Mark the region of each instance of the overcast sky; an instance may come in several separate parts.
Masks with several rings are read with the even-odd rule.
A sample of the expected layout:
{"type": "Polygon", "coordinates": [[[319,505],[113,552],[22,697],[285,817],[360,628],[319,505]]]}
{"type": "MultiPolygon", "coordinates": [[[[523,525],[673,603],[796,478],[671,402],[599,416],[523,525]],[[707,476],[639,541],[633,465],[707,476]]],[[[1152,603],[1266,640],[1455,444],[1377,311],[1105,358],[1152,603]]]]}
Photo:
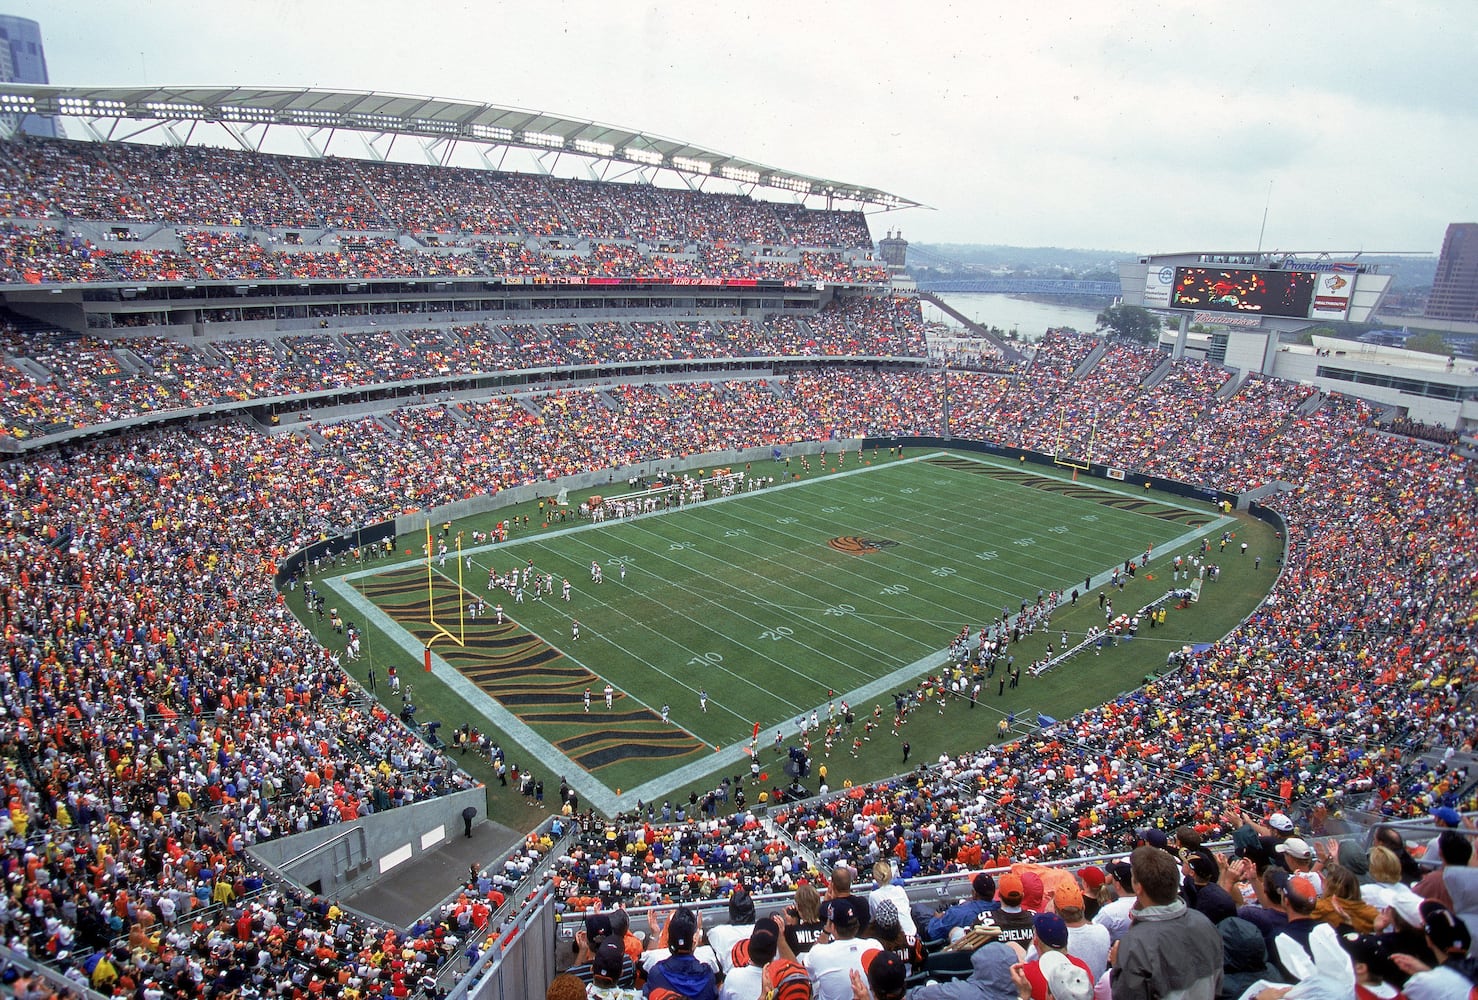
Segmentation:
{"type": "Polygon", "coordinates": [[[912,241],[1048,245],[1142,251],[1254,248],[1267,204],[1265,249],[1352,249],[1437,252],[1446,223],[1478,219],[1478,20],[1463,2],[1161,3],[976,0],[952,3],[794,0],[788,3],[485,2],[280,0],[12,3],[4,10],[41,21],[52,83],[71,85],[253,85],[378,90],[502,104],[641,129],[794,171],[880,188],[932,207],[872,217],[874,236],[896,226],[912,241]]]}

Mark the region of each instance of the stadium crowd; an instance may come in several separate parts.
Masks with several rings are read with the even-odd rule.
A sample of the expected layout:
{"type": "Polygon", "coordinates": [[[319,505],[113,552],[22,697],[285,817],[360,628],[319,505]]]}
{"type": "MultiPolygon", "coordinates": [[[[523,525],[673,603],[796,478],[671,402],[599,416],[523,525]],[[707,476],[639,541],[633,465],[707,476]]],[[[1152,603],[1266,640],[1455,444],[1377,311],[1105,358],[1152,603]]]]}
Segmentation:
{"type": "Polygon", "coordinates": [[[109,340],[52,333],[22,334],[11,324],[0,325],[11,361],[0,384],[0,424],[14,437],[27,438],[152,414],[310,392],[542,368],[622,362],[728,357],[847,357],[855,355],[921,357],[924,347],[917,298],[899,296],[876,301],[862,297],[838,299],[808,318],[777,314],[766,324],[748,320],[687,322],[662,320],[484,324],[288,335],[273,338],[230,336],[196,344],[148,335],[109,340]]]}
{"type": "MultiPolygon", "coordinates": [[[[813,888],[849,864],[863,877],[883,861],[902,878],[1022,866],[1020,903],[1053,908],[1037,863],[1231,834],[1263,869],[1292,852],[1261,848],[1300,806],[1352,801],[1388,818],[1438,816],[1475,805],[1471,774],[1421,757],[1434,746],[1474,751],[1478,529],[1473,462],[1412,436],[1375,432],[1371,405],[1260,377],[1233,384],[1222,369],[1116,343],[1051,334],[1023,375],[824,366],[784,377],[607,385],[416,405],[267,438],[228,420],[37,449],[0,466],[0,614],[6,663],[0,670],[0,743],[5,769],[0,940],[111,996],[408,997],[463,951],[469,933],[546,878],[568,914],[624,904],[731,901],[736,886],[793,893],[810,924],[813,888]],[[469,776],[364,695],[288,611],[273,582],[278,562],[304,543],[404,511],[580,472],[713,450],[853,437],[945,434],[1053,453],[1092,449],[1133,470],[1238,491],[1280,480],[1292,487],[1265,500],[1287,524],[1287,555],[1267,600],[1241,627],[1143,689],[1072,717],[871,786],[753,811],[763,790],[738,775],[701,796],[601,822],[587,812],[565,839],[531,835],[496,874],[472,877],[456,902],[407,934],[362,924],[331,903],[274,883],[246,853],[250,845],[471,787],[469,776]]],[[[0,184],[10,216],[49,221],[0,231],[0,274],[13,281],[167,280],[172,276],[476,273],[723,274],[878,277],[842,252],[868,246],[862,218],[715,196],[466,171],[178,149],[10,140],[0,146],[0,184]],[[177,226],[175,247],[96,244],[54,226],[56,219],[136,220],[177,226]],[[208,227],[323,228],[371,234],[299,247],[208,227]],[[382,232],[444,234],[432,250],[382,232]]],[[[16,437],[217,403],[479,371],[693,357],[925,355],[919,305],[909,296],[840,297],[819,312],[737,320],[649,317],[223,338],[187,345],[157,337],[110,341],[0,331],[10,358],[0,415],[16,437]]],[[[1238,862],[1198,872],[1186,857],[1186,877],[1258,900],[1303,898],[1302,871],[1268,889],[1238,862]]],[[[1113,867],[1076,885],[1085,902],[1108,883],[1164,885],[1163,861],[1134,853],[1143,878],[1113,867]]],[[[847,938],[867,927],[893,940],[885,907],[863,916],[850,902],[819,921],[847,938]]],[[[1438,941],[1444,917],[1402,908],[1394,888],[1379,900],[1438,941]]],[[[681,958],[695,937],[676,919],[653,937],[681,958]]],[[[972,903],[1015,905],[1005,877],[972,903]]],[[[592,978],[600,976],[599,941],[585,941],[592,978]]],[[[1446,903],[1472,906],[1456,877],[1446,903]]],[[[1358,909],[1343,895],[1334,923],[1358,909]]],[[[1032,927],[1050,948],[1059,929],[1032,927]]]]}
{"type": "MultiPolygon", "coordinates": [[[[614,409],[595,391],[568,391],[445,408],[416,408],[324,428],[325,448],[292,436],[264,439],[232,425],[121,438],[13,462],[0,485],[11,524],[5,571],[9,666],[3,676],[10,767],[8,868],[20,881],[7,914],[7,940],[37,954],[96,954],[171,893],[175,906],[213,905],[223,866],[249,867],[241,850],[251,842],[385,808],[466,783],[462,774],[378,710],[357,707],[346,679],[285,612],[271,589],[271,566],[290,546],[351,522],[385,516],[408,494],[425,506],[495,484],[530,482],[587,468],[705,448],[853,434],[933,431],[940,376],[840,370],[797,376],[778,395],[768,382],[613,387],[614,409]],[[87,881],[67,868],[83,846],[101,872],[87,881]]],[[[1368,432],[1369,408],[1330,398],[1310,415],[1285,410],[1281,431],[1259,441],[1264,472],[1300,487],[1274,500],[1291,530],[1289,562],[1265,605],[1243,628],[1151,687],[1033,734],[894,781],[777,811],[772,834],[743,811],[674,828],[615,827],[617,873],[589,863],[599,843],[561,859],[561,889],[609,903],[706,896],[741,878],[769,888],[793,888],[819,864],[894,859],[904,874],[963,871],[1000,863],[1064,858],[1117,845],[1146,824],[1225,833],[1224,802],[1280,803],[1357,793],[1397,817],[1455,804],[1468,783],[1452,773],[1399,766],[1414,749],[1445,744],[1470,749],[1478,723],[1464,694],[1475,664],[1468,595],[1475,581],[1471,467],[1419,443],[1368,432]]],[[[1165,459],[1197,473],[1194,454],[1165,459]]]]}
{"type": "Polygon", "coordinates": [[[694,191],[538,177],[512,173],[331,157],[305,158],[186,146],[83,142],[15,137],[0,145],[0,191],[4,191],[4,215],[17,218],[150,222],[199,227],[252,227],[265,230],[311,229],[392,230],[422,234],[536,237],[558,236],[570,240],[635,240],[673,245],[732,243],[779,247],[826,247],[871,251],[872,239],[861,213],[818,212],[804,207],[694,191]]]}

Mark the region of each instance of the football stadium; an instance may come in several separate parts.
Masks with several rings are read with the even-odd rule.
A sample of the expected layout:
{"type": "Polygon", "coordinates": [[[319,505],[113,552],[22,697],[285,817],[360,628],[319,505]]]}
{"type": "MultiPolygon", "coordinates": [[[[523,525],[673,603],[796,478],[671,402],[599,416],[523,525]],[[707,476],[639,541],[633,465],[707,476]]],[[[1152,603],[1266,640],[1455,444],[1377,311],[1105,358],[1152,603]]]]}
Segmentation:
{"type": "MultiPolygon", "coordinates": [[[[769,967],[778,955],[873,940],[859,994],[890,1000],[927,982],[977,976],[1000,939],[1051,950],[1084,927],[1103,929],[1103,957],[1164,878],[1143,852],[1167,848],[1191,909],[1230,920],[1238,904],[1292,921],[1446,941],[1423,895],[1478,920],[1471,851],[1478,608],[1478,471],[1463,444],[1395,432],[1388,404],[1270,375],[1253,365],[1063,330],[944,362],[903,261],[878,244],[877,214],[919,203],[860,183],[807,175],[638,131],[488,105],[348,91],[5,86],[0,111],[88,121],[87,140],[12,135],[0,141],[0,326],[5,669],[0,671],[6,777],[3,925],[7,983],[24,976],[29,996],[522,998],[646,985],[650,995],[689,995],[662,977],[687,952],[735,997],[854,995],[821,960],[769,967]],[[425,144],[429,162],[261,151],[272,128],[425,144]],[[504,169],[507,149],[589,165],[582,179],[504,169]]],[[[1183,318],[1199,309],[1351,311],[1366,275],[1334,302],[1295,261],[1235,260],[1236,274],[1191,254],[1126,276],[1126,296],[1183,318]]],[[[1267,980],[1300,975],[1267,952],[1267,980]]]]}

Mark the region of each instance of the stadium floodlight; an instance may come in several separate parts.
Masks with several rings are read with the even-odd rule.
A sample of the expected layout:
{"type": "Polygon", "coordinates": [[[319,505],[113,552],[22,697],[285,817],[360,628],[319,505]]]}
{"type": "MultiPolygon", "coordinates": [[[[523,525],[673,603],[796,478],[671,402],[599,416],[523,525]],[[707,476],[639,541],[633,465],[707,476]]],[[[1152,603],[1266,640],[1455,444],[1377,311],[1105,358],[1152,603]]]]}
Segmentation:
{"type": "Polygon", "coordinates": [[[799,178],[780,175],[773,175],[769,178],[769,182],[772,186],[805,194],[811,193],[814,189],[812,182],[799,178]]]}
{"type": "Polygon", "coordinates": [[[284,122],[291,124],[315,127],[333,127],[341,123],[343,117],[339,112],[319,111],[307,109],[288,109],[281,113],[284,122]]]}
{"type": "Polygon", "coordinates": [[[19,113],[30,113],[34,111],[36,102],[33,98],[9,94],[0,94],[0,111],[19,113]]]}
{"type": "Polygon", "coordinates": [[[414,118],[409,123],[410,127],[419,131],[425,131],[448,134],[456,134],[461,130],[458,122],[424,118],[414,118]]]}
{"type": "Polygon", "coordinates": [[[586,139],[575,139],[574,146],[577,151],[601,157],[609,158],[615,153],[616,147],[612,144],[586,139]]]}
{"type": "Polygon", "coordinates": [[[521,134],[522,141],[529,144],[557,149],[564,149],[565,142],[564,138],[558,135],[533,131],[526,131],[521,134]]]}
{"type": "MultiPolygon", "coordinates": [[[[347,115],[346,122],[353,126],[376,130],[391,131],[404,125],[405,120],[396,116],[359,113],[347,115]]],[[[423,120],[418,119],[413,123],[419,127],[423,120]]]]}
{"type": "Polygon", "coordinates": [[[514,137],[513,131],[507,127],[473,123],[469,130],[471,134],[475,138],[497,142],[511,142],[514,137]]]}
{"type": "Polygon", "coordinates": [[[182,102],[145,102],[144,108],[162,118],[195,118],[203,115],[205,111],[204,105],[182,102]]]}
{"type": "Polygon", "coordinates": [[[270,124],[277,121],[279,113],[276,109],[252,107],[239,105],[226,105],[221,107],[220,112],[223,121],[234,122],[243,122],[251,124],[270,124]]]}
{"type": "Polygon", "coordinates": [[[755,170],[730,166],[724,166],[721,171],[722,176],[729,180],[745,183],[756,184],[760,182],[761,176],[759,172],[755,170]]]}
{"type": "Polygon", "coordinates": [[[682,156],[674,156],[671,163],[675,169],[707,175],[712,172],[712,163],[682,156]]]}
{"type": "Polygon", "coordinates": [[[110,100],[102,100],[94,101],[86,98],[64,97],[59,100],[59,104],[64,115],[77,116],[85,116],[95,114],[103,115],[113,112],[125,110],[127,106],[125,102],[110,100]]]}
{"type": "Polygon", "coordinates": [[[629,147],[622,150],[622,156],[633,161],[654,166],[661,166],[664,159],[661,153],[645,149],[629,147]]]}

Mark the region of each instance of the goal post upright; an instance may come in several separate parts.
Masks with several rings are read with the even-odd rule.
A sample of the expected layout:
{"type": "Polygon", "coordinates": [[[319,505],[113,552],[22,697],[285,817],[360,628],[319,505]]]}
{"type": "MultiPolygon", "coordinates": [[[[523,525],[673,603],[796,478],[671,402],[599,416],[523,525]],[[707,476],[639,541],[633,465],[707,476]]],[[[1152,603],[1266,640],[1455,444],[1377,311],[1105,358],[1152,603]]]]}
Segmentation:
{"type": "Polygon", "coordinates": [[[1066,432],[1066,411],[1060,412],[1057,439],[1053,459],[1055,465],[1072,469],[1072,477],[1075,482],[1079,472],[1088,472],[1091,468],[1099,420],[1099,411],[1095,408],[1090,424],[1090,434],[1085,459],[1078,461],[1067,455],[1065,450],[1066,432]]]}
{"type": "Polygon", "coordinates": [[[435,609],[435,584],[434,579],[431,524],[428,516],[424,523],[425,541],[424,545],[428,610],[428,623],[435,632],[425,642],[424,667],[429,673],[431,669],[431,647],[438,639],[446,638],[460,646],[465,646],[465,609],[462,596],[466,593],[463,574],[464,570],[461,545],[461,532],[456,537],[457,589],[457,632],[453,633],[437,619],[435,609]]]}

